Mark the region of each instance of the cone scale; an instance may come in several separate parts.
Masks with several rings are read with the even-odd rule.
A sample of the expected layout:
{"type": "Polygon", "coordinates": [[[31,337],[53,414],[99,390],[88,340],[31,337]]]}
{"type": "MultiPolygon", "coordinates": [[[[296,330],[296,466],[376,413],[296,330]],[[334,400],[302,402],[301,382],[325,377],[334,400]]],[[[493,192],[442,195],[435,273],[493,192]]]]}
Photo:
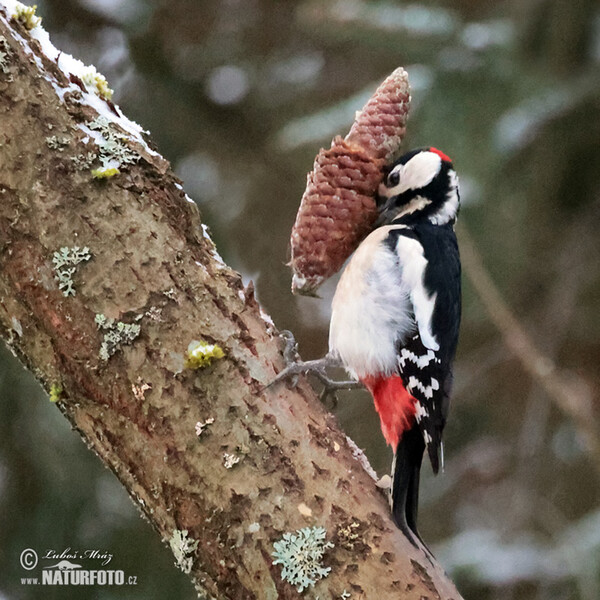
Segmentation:
{"type": "Polygon", "coordinates": [[[380,85],[357,116],[347,136],[334,138],[329,149],[321,149],[307,178],[307,186],[303,195],[291,236],[292,291],[297,294],[314,295],[321,283],[339,270],[345,261],[371,230],[377,217],[376,193],[383,176],[385,166],[391,163],[401,144],[405,131],[410,101],[410,93],[407,72],[399,67],[380,85]]]}

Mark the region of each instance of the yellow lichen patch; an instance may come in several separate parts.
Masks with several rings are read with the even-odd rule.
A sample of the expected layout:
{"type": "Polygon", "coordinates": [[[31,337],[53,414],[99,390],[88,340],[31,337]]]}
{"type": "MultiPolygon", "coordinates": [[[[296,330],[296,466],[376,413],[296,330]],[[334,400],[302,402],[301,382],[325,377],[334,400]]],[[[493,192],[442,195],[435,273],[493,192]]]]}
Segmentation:
{"type": "Polygon", "coordinates": [[[54,383],[56,384],[52,384],[50,391],[49,398],[50,402],[56,403],[60,398],[63,392],[63,391],[62,387],[58,384],[54,383]]]}
{"type": "Polygon", "coordinates": [[[185,360],[184,367],[190,369],[194,369],[203,368],[210,365],[213,359],[216,360],[223,358],[225,355],[221,347],[215,344],[210,344],[204,341],[193,340],[189,345],[185,354],[185,360]]]}
{"type": "Polygon", "coordinates": [[[108,85],[107,79],[92,66],[89,66],[81,78],[85,85],[93,90],[101,97],[107,100],[112,99],[113,91],[108,85]]]}
{"type": "Polygon", "coordinates": [[[15,12],[12,16],[15,20],[22,24],[27,30],[31,30],[40,25],[42,18],[35,15],[37,5],[27,6],[21,3],[17,2],[15,12]]]}
{"type": "Polygon", "coordinates": [[[103,75],[99,74],[96,78],[96,87],[99,95],[105,99],[110,100],[113,94],[113,90],[109,87],[106,79],[103,75]]]}
{"type": "Polygon", "coordinates": [[[114,167],[100,167],[91,171],[92,175],[95,179],[107,179],[119,174],[120,172],[118,168],[114,167]]]}

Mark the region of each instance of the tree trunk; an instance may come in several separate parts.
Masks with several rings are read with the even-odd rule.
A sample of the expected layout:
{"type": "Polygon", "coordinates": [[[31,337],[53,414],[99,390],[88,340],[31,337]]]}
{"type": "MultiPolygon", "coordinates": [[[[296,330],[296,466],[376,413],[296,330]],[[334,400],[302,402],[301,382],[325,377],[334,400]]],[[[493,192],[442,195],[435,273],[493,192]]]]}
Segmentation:
{"type": "Polygon", "coordinates": [[[408,542],[392,524],[387,503],[364,466],[365,462],[302,378],[295,390],[282,386],[262,391],[282,366],[280,337],[238,274],[224,265],[202,226],[196,206],[186,196],[165,160],[148,147],[139,131],[110,102],[99,78],[93,79],[97,94],[91,94],[89,81],[69,71],[65,55],[55,56],[40,27],[30,30],[0,7],[0,329],[4,339],[38,378],[85,441],[113,471],[163,540],[170,541],[179,566],[188,573],[203,598],[300,598],[297,588],[282,579],[282,565],[273,565],[274,542],[302,527],[323,527],[334,547],[325,550],[321,566],[332,568],[310,593],[323,598],[461,598],[440,567],[408,542]],[[184,359],[192,340],[219,345],[225,356],[202,368],[184,359]]]}

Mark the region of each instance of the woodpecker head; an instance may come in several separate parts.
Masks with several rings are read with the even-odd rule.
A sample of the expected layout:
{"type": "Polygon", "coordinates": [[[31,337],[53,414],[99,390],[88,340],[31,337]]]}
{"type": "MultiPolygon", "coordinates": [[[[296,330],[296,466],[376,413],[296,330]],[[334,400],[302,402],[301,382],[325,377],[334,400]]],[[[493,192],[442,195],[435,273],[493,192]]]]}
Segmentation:
{"type": "Polygon", "coordinates": [[[388,170],[378,190],[378,203],[380,215],[377,221],[377,226],[391,223],[392,221],[410,223],[425,219],[436,225],[442,225],[455,222],[459,208],[458,178],[449,157],[435,148],[424,148],[411,151],[398,159],[388,170]]]}

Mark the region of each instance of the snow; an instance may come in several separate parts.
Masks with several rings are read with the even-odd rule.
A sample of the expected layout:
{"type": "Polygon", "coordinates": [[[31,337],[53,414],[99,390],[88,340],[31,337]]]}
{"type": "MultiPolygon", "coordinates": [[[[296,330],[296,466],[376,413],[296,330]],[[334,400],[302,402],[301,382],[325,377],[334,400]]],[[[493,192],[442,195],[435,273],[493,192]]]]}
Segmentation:
{"type": "Polygon", "coordinates": [[[223,268],[228,267],[218,252],[214,243],[211,238],[208,230],[208,226],[203,223],[202,226],[203,235],[212,245],[211,250],[211,254],[214,260],[223,268]]]}
{"type": "MultiPolygon", "coordinates": [[[[12,29],[13,33],[28,54],[34,59],[44,78],[52,85],[62,102],[66,92],[80,92],[83,96],[80,103],[89,105],[110,122],[115,124],[131,135],[132,138],[142,145],[147,153],[156,156],[160,154],[149,148],[142,136],[145,131],[140,125],[129,119],[115,105],[118,115],[113,111],[109,103],[96,92],[92,86],[86,86],[87,91],[83,92],[78,85],[70,82],[65,86],[61,83],[59,84],[43,66],[42,61],[33,51],[28,41],[12,29]]],[[[95,67],[85,65],[78,59],[57,49],[52,43],[48,33],[42,26],[39,25],[29,31],[31,38],[37,40],[40,45],[42,53],[50,60],[56,63],[68,80],[74,75],[83,81],[97,74],[95,67]]],[[[5,7],[5,14],[0,14],[7,24],[21,3],[14,0],[0,0],[0,7],[5,7]]]]}
{"type": "Polygon", "coordinates": [[[350,448],[354,459],[358,461],[371,478],[375,481],[379,481],[376,473],[370,464],[369,460],[364,453],[350,437],[346,436],[347,442],[350,448]]]}

